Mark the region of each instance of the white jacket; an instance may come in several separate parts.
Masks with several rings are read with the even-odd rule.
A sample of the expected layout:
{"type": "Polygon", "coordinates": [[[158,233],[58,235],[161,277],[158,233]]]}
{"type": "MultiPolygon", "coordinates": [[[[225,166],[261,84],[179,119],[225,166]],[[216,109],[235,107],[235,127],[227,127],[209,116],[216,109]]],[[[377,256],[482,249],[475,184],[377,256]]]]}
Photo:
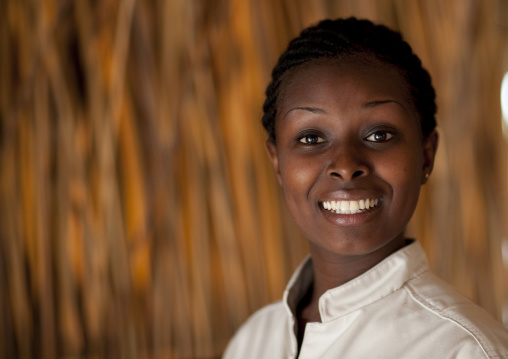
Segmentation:
{"type": "MultiPolygon", "coordinates": [[[[320,298],[319,307],[322,323],[307,323],[299,358],[339,358],[344,359],[381,358],[508,358],[508,329],[493,319],[488,313],[431,273],[423,250],[418,242],[413,242],[390,256],[365,273],[345,284],[328,291],[320,298]]],[[[274,358],[297,358],[297,341],[294,331],[295,319],[294,315],[297,304],[312,283],[313,274],[312,263],[309,256],[298,268],[289,282],[282,301],[266,306],[251,316],[234,336],[224,355],[223,359],[274,358]]]]}

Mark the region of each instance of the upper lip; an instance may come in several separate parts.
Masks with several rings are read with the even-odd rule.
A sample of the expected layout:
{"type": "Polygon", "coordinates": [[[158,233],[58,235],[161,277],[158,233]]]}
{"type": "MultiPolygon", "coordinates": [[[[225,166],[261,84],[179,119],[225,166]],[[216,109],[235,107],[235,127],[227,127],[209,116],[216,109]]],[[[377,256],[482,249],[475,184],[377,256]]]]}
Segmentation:
{"type": "Polygon", "coordinates": [[[341,190],[327,193],[326,195],[323,195],[319,201],[320,203],[324,202],[335,201],[356,201],[370,199],[380,199],[383,197],[379,193],[371,190],[355,189],[350,190],[341,190]]]}

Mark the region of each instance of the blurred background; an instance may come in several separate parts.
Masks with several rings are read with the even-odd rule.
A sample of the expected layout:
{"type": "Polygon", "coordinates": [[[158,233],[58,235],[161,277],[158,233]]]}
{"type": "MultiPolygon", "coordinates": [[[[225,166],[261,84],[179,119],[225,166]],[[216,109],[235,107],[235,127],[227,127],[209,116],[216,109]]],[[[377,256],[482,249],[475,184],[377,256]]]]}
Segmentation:
{"type": "Polygon", "coordinates": [[[362,16],[400,30],[430,71],[438,94],[438,116],[441,138],[436,167],[429,183],[424,187],[418,208],[407,233],[422,242],[434,271],[508,325],[508,192],[506,128],[502,121],[500,94],[503,75],[508,69],[508,0],[499,0],[102,0],[1,0],[0,5],[0,358],[218,358],[238,326],[256,309],[281,297],[288,277],[307,253],[307,244],[288,217],[263,146],[266,136],[260,124],[265,87],[279,54],[301,29],[326,17],[362,16]]]}

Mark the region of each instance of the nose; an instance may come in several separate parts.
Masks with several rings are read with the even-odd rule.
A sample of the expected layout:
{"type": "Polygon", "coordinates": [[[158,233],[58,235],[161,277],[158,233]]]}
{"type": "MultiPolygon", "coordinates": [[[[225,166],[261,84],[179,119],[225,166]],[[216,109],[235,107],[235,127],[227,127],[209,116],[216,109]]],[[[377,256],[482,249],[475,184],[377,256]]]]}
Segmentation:
{"type": "Polygon", "coordinates": [[[343,146],[333,154],[327,171],[329,176],[346,180],[352,180],[359,177],[366,176],[369,172],[369,167],[367,163],[367,160],[361,150],[353,146],[343,146]]]}

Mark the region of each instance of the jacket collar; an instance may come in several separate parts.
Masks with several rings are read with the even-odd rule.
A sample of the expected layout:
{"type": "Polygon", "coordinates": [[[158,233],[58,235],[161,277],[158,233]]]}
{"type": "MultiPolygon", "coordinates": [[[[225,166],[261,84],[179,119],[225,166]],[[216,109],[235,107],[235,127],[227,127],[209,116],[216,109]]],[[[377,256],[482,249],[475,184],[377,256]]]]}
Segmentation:
{"type": "MultiPolygon", "coordinates": [[[[329,290],[322,295],[319,301],[319,308],[322,322],[325,323],[348,314],[380,299],[402,288],[405,283],[429,270],[425,254],[419,242],[414,241],[391,255],[366,272],[352,280],[338,287],[329,290]]],[[[296,270],[289,282],[284,293],[283,301],[289,315],[295,317],[297,305],[312,285],[314,274],[310,254],[296,270]]]]}

